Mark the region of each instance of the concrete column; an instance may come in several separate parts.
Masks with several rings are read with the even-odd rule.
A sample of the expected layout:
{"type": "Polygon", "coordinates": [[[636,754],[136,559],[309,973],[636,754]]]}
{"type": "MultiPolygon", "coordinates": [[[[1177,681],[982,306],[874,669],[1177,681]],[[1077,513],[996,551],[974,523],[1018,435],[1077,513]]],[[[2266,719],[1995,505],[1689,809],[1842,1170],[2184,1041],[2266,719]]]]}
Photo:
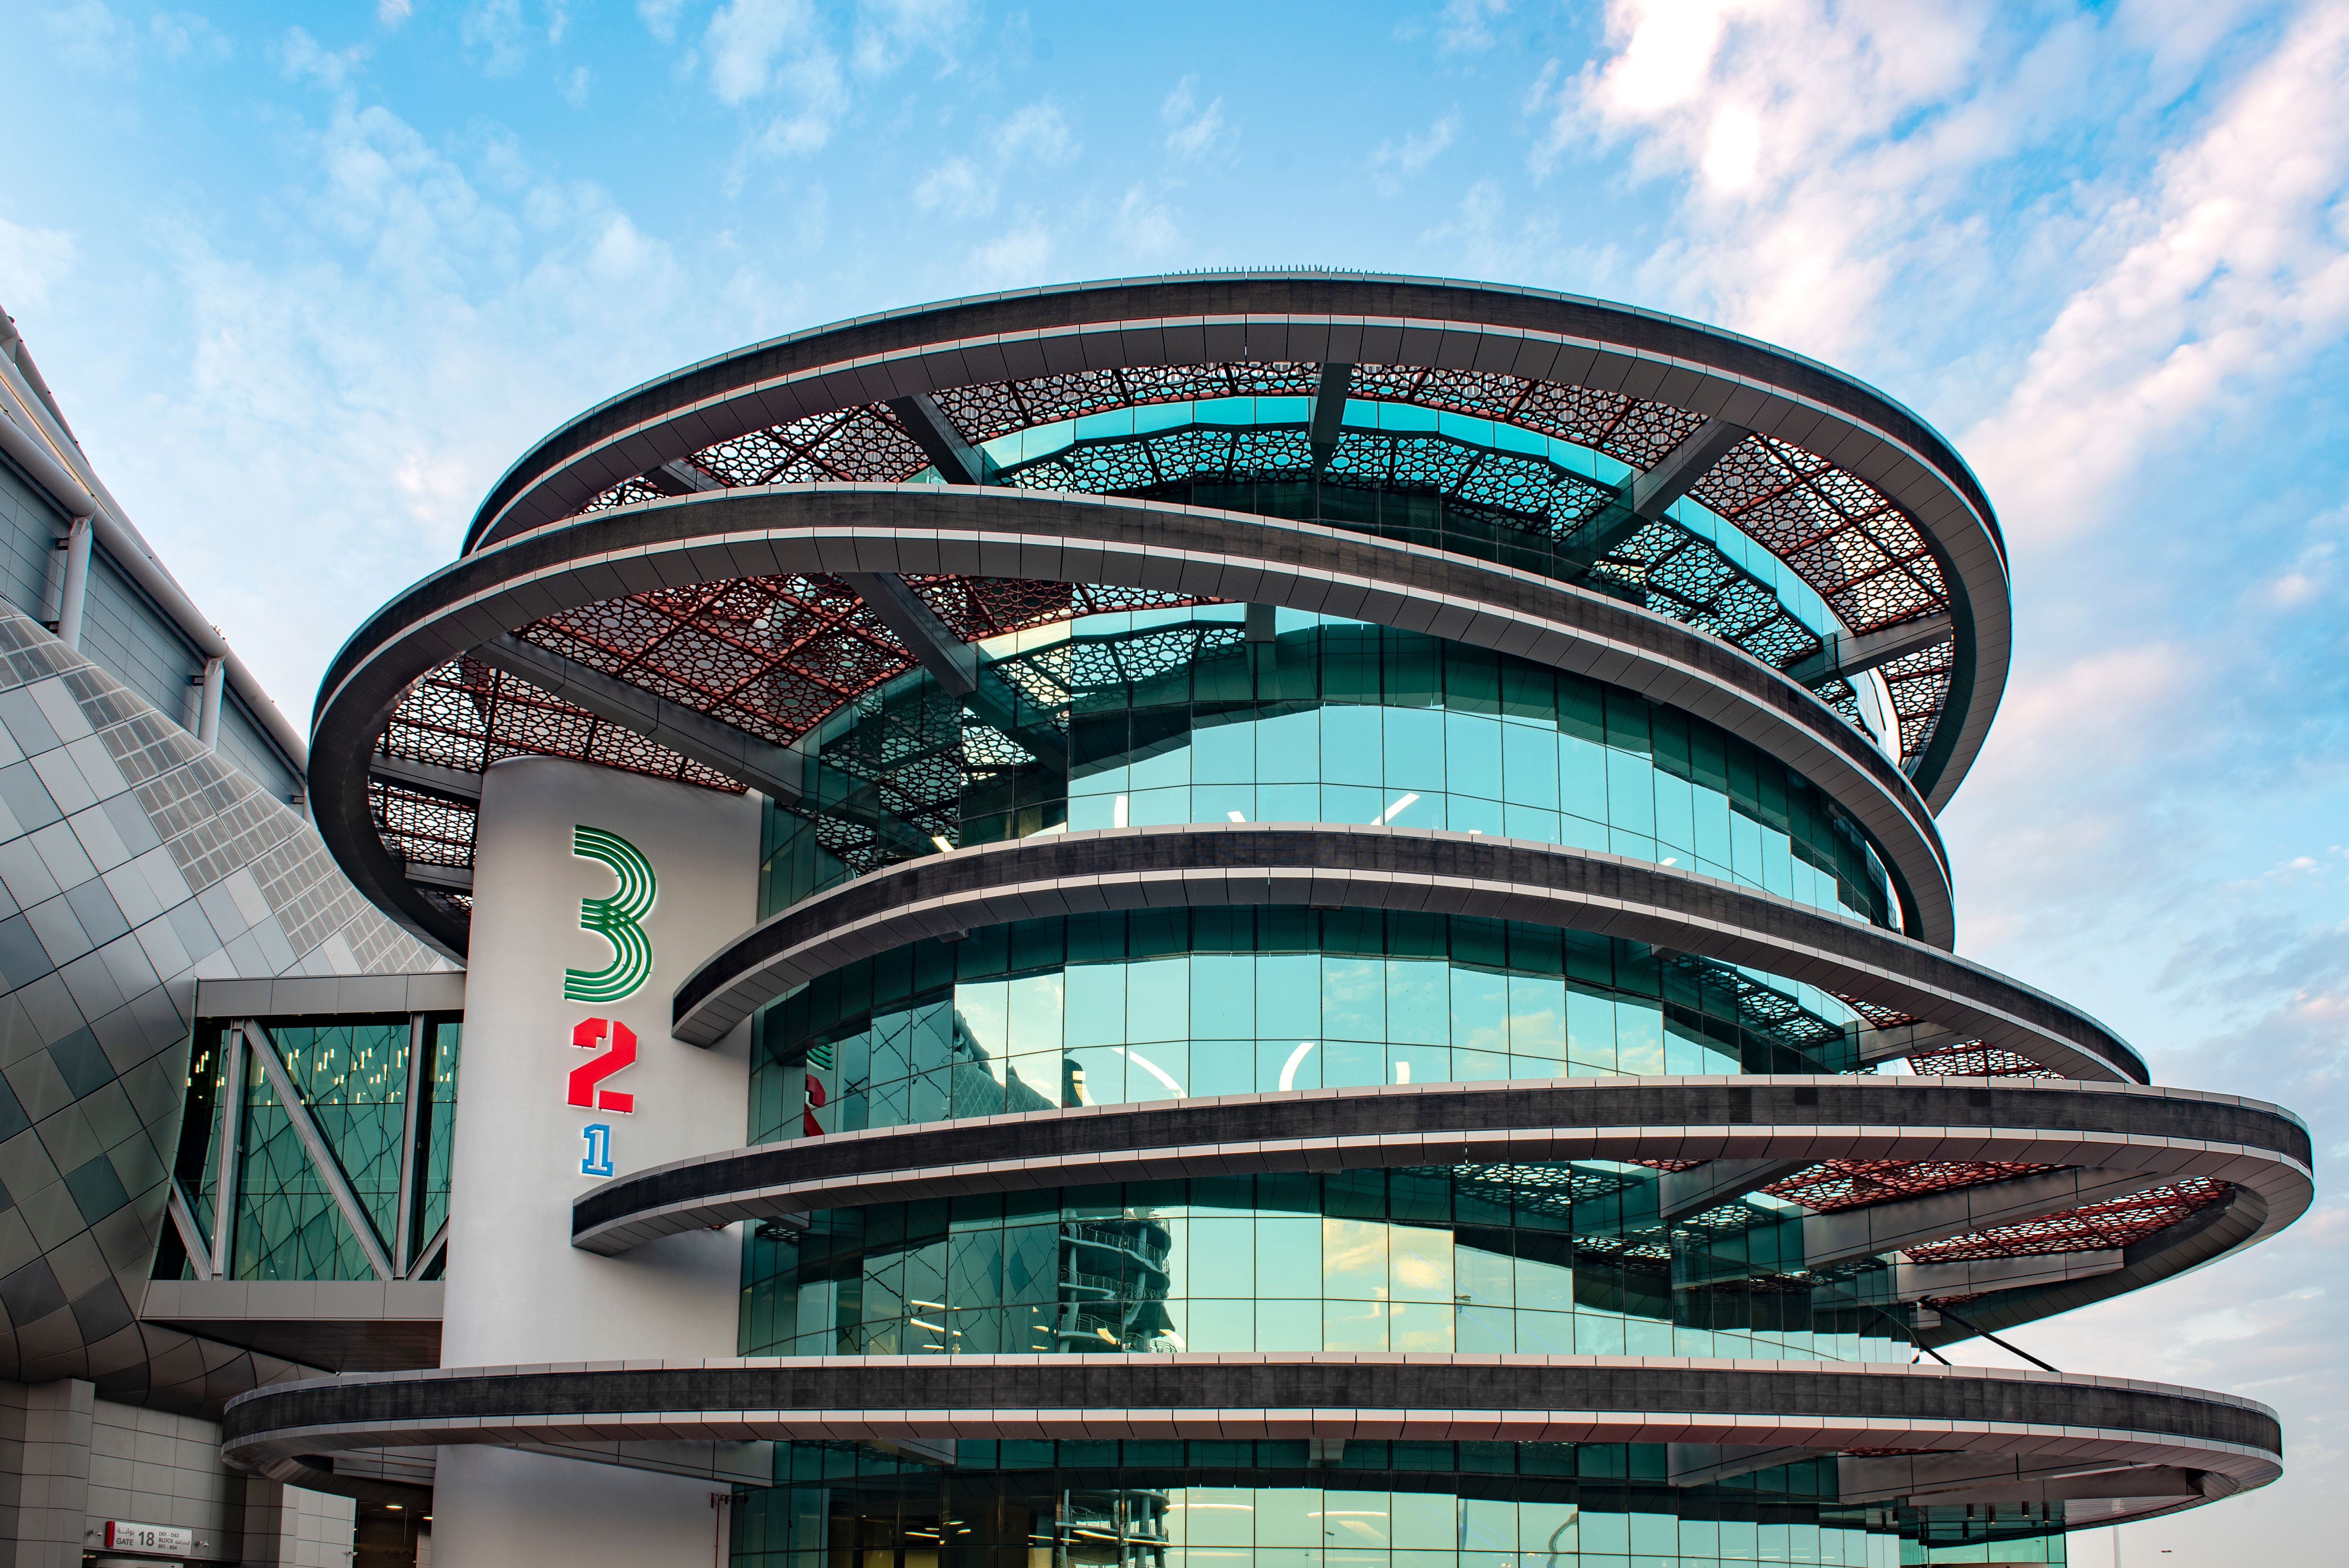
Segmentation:
{"type": "MultiPolygon", "coordinates": [[[[96,1401],[94,1384],[76,1379],[31,1386],[23,1389],[21,1459],[16,1480],[16,1521],[8,1542],[14,1545],[14,1568],[79,1568],[85,1543],[91,1445],[96,1401]]],[[[16,1426],[12,1408],[7,1427],[16,1426]]]]}
{"type": "MultiPolygon", "coordinates": [[[[741,1227],[667,1237],[621,1258],[605,1258],[570,1246],[570,1204],[607,1169],[634,1171],[734,1146],[744,1134],[748,1093],[747,1026],[709,1050],[680,1043],[669,1034],[669,994],[702,959],[754,921],[761,802],[548,757],[499,761],[482,778],[460,1099],[453,1147],[442,1364],[450,1367],[732,1357],[737,1347],[741,1227]],[[583,900],[611,900],[634,884],[634,923],[609,939],[582,926],[583,900]],[[634,1061],[599,1077],[581,1072],[629,1053],[634,1061]],[[566,1001],[566,988],[606,999],[566,1001]]],[[[448,1568],[618,1568],[711,1561],[710,1482],[486,1447],[448,1446],[439,1451],[433,1506],[436,1560],[448,1568]]]]}
{"type": "Polygon", "coordinates": [[[91,516],[73,519],[64,545],[65,562],[58,609],[57,635],[68,647],[78,649],[86,602],[94,526],[91,516]]]}

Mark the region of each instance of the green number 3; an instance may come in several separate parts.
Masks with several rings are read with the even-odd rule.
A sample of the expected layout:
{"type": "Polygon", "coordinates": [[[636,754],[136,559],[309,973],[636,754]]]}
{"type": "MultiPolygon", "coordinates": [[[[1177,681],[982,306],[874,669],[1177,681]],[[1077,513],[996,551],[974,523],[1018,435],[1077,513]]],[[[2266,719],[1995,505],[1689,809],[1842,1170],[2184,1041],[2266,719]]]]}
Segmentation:
{"type": "Polygon", "coordinates": [[[616,891],[607,897],[582,899],[579,927],[604,938],[613,949],[613,961],[600,971],[564,970],[564,997],[569,1001],[605,1003],[620,1000],[637,991],[649,977],[653,961],[652,945],[640,923],[654,906],[657,884],[648,860],[632,844],[614,833],[584,826],[574,826],[574,855],[600,864],[612,871],[619,882],[616,891]]]}

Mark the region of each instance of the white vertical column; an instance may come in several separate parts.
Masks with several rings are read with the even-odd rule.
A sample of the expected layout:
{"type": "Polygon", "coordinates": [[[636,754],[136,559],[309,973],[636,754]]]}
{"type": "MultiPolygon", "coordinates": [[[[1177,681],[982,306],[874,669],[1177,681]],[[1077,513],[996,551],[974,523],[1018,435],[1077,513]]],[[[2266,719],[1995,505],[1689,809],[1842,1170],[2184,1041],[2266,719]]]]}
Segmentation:
{"type": "Polygon", "coordinates": [[[90,515],[73,519],[64,545],[65,560],[58,610],[57,635],[67,646],[78,649],[86,602],[94,521],[90,515]]]}
{"type": "Polygon", "coordinates": [[[209,749],[216,750],[224,684],[225,660],[215,655],[206,659],[201,679],[202,690],[196,735],[200,743],[209,749]]]}
{"type": "MultiPolygon", "coordinates": [[[[674,985],[755,918],[760,802],[552,758],[498,762],[484,776],[474,878],[475,901],[453,1161],[442,1362],[446,1367],[730,1357],[735,1353],[740,1261],[740,1227],[666,1238],[621,1258],[602,1258],[570,1246],[570,1203],[598,1179],[585,1172],[588,1128],[605,1128],[613,1170],[623,1172],[738,1145],[747,1132],[748,1026],[706,1052],[670,1037],[667,1008],[674,985]],[[580,827],[616,834],[650,864],[654,901],[640,923],[651,953],[644,976],[608,1002],[566,1001],[565,969],[590,974],[612,966],[621,945],[581,927],[582,900],[612,896],[620,879],[603,864],[573,853],[580,827]],[[605,1058],[616,1024],[635,1036],[636,1061],[591,1085],[589,1097],[629,1096],[628,1109],[571,1105],[573,1071],[605,1058]],[[588,1048],[573,1044],[579,1026],[593,1018],[601,1040],[588,1048]]],[[[574,1567],[704,1561],[711,1551],[710,1483],[490,1448],[442,1448],[434,1502],[435,1558],[447,1568],[574,1567]]]]}

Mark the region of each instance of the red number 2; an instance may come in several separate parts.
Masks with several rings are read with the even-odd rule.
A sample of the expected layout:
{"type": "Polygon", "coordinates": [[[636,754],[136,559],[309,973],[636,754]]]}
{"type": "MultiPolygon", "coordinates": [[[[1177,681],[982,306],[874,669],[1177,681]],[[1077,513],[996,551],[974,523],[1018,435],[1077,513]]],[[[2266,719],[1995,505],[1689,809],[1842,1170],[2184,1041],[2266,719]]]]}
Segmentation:
{"type": "Polygon", "coordinates": [[[616,1020],[589,1018],[574,1026],[572,1037],[574,1047],[596,1049],[608,1031],[612,1046],[606,1053],[573,1070],[568,1076],[568,1103],[573,1106],[618,1113],[633,1113],[634,1095],[595,1088],[601,1080],[636,1063],[637,1040],[632,1030],[616,1020]]]}

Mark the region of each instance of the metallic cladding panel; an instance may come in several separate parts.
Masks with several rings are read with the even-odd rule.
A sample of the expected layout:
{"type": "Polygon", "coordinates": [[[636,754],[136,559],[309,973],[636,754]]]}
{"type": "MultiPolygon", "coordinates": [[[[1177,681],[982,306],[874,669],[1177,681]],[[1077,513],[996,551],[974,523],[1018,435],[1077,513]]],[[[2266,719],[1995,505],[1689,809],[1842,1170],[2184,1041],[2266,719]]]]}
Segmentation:
{"type": "Polygon", "coordinates": [[[0,1217],[0,1376],[25,1380],[89,1377],[107,1398],[196,1410],[287,1367],[268,1356],[202,1354],[185,1335],[133,1322],[161,1228],[182,1100],[197,977],[399,973],[431,968],[431,957],[368,906],[336,870],[311,826],[26,615],[0,614],[0,1031],[8,1042],[0,1070],[0,1179],[16,1203],[0,1217]]]}

